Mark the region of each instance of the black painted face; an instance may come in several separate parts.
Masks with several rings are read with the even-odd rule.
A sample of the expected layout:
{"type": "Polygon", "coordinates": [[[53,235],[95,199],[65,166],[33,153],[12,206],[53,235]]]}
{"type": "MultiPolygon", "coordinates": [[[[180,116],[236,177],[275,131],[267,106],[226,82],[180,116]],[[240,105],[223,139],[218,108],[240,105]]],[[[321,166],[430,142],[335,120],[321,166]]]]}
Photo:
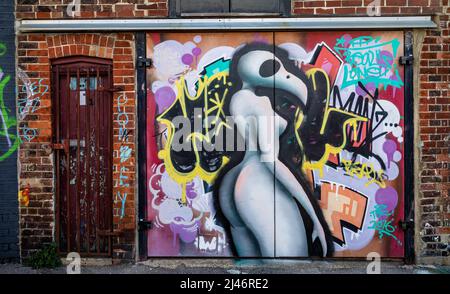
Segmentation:
{"type": "Polygon", "coordinates": [[[280,62],[276,60],[272,59],[268,59],[262,63],[259,70],[259,74],[260,76],[265,78],[270,77],[274,75],[280,70],[281,66],[280,62]]]}

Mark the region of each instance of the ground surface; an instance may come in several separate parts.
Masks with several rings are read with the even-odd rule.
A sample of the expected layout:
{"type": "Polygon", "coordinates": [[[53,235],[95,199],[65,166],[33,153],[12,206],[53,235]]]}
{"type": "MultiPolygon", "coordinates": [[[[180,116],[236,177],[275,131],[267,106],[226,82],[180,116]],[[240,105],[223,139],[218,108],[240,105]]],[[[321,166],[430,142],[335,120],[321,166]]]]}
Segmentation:
{"type": "MultiPolygon", "coordinates": [[[[259,260],[219,260],[207,259],[203,260],[179,259],[154,259],[148,261],[131,264],[110,265],[103,260],[89,261],[89,265],[82,264],[81,269],[82,274],[317,274],[321,273],[338,274],[365,274],[369,262],[361,261],[294,261],[290,260],[263,262],[259,260]]],[[[402,262],[384,261],[381,264],[381,274],[450,274],[450,267],[432,266],[418,266],[406,265],[402,262]]],[[[66,265],[56,269],[42,269],[36,270],[17,264],[0,264],[0,274],[66,274],[66,265]]]]}

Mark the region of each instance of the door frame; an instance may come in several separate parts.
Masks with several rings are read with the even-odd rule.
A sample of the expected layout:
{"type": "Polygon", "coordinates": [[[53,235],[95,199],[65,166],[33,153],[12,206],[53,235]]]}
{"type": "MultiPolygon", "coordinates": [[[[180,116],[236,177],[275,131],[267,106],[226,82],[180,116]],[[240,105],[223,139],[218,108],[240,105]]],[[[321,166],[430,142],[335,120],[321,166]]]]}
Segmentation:
{"type": "MultiPolygon", "coordinates": [[[[60,106],[59,87],[60,79],[59,70],[55,71],[54,67],[59,65],[63,66],[78,63],[86,63],[103,66],[109,66],[111,70],[108,74],[109,84],[110,89],[104,89],[107,91],[113,88],[114,79],[113,78],[113,60],[98,57],[86,56],[68,56],[50,60],[51,86],[52,134],[51,138],[52,142],[51,145],[53,153],[55,176],[54,180],[55,194],[55,238],[58,253],[62,252],[60,248],[60,201],[61,197],[60,184],[60,177],[59,154],[60,150],[56,150],[55,146],[57,138],[59,128],[61,127],[60,120],[60,106]]],[[[113,226],[113,166],[110,166],[110,178],[107,182],[107,184],[111,193],[110,229],[112,232],[113,226]]],[[[109,162],[113,164],[113,150],[114,138],[113,134],[114,126],[114,116],[112,110],[109,117],[111,124],[109,137],[111,144],[110,157],[109,162]]],[[[109,240],[109,247],[107,253],[78,253],[85,256],[112,257],[112,246],[113,244],[111,236],[108,236],[109,240]]],[[[113,97],[111,97],[111,111],[113,108],[113,97]]]]}
{"type": "MultiPolygon", "coordinates": [[[[150,30],[136,32],[136,48],[137,96],[138,102],[137,106],[138,124],[137,136],[138,144],[137,148],[138,154],[138,226],[138,260],[148,260],[147,235],[147,230],[149,226],[147,219],[147,177],[146,146],[147,142],[146,133],[147,103],[147,85],[146,80],[147,66],[151,66],[151,60],[147,60],[146,37],[150,30]]],[[[415,174],[414,167],[414,94],[413,80],[414,82],[413,62],[405,62],[404,67],[404,133],[405,137],[404,146],[404,183],[403,187],[404,193],[404,221],[398,224],[399,228],[404,230],[404,255],[401,259],[408,264],[413,264],[415,259],[414,246],[414,205],[415,201],[414,178],[415,174]]],[[[414,56],[413,43],[413,31],[399,28],[391,28],[386,30],[398,31],[402,31],[404,40],[404,56],[414,56]]],[[[365,260],[367,259],[359,256],[354,258],[346,258],[349,260],[365,260]]],[[[181,32],[187,30],[180,28],[174,28],[173,32],[181,32]]],[[[191,30],[201,33],[210,31],[206,30],[196,30],[191,30]]],[[[379,31],[380,29],[373,28],[365,30],[372,31],[379,31]]],[[[281,29],[272,29],[273,32],[284,31],[281,29]]],[[[388,260],[394,259],[389,257],[382,258],[388,260]]],[[[326,259],[343,259],[331,257],[326,259]]],[[[230,31],[235,32],[240,30],[232,29],[230,31]]],[[[263,30],[254,29],[255,32],[263,30]]],[[[298,257],[293,259],[306,259],[298,257]]],[[[238,258],[236,257],[225,257],[228,258],[238,258]]]]}

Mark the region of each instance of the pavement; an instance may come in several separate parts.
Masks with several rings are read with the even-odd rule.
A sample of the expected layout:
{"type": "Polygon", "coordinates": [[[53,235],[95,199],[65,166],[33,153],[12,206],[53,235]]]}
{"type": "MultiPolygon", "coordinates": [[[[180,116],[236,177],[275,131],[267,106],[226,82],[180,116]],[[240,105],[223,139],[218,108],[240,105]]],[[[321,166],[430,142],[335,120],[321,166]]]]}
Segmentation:
{"type": "MultiPolygon", "coordinates": [[[[305,260],[259,260],[247,259],[241,260],[219,259],[150,259],[146,261],[134,263],[125,263],[113,265],[110,260],[83,260],[81,267],[81,274],[237,274],[345,274],[366,274],[369,261],[340,261],[329,260],[325,261],[305,260]]],[[[450,266],[416,265],[406,265],[402,262],[394,261],[382,261],[380,265],[380,272],[383,274],[450,274],[450,266]]],[[[0,274],[66,274],[66,264],[56,269],[34,269],[18,264],[0,264],[0,274]]]]}

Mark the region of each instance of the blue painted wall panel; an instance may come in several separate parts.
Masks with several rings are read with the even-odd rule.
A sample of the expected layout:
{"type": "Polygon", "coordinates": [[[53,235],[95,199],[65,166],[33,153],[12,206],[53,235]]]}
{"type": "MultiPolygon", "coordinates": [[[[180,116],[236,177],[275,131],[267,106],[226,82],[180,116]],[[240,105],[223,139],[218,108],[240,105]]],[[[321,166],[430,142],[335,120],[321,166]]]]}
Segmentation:
{"type": "Polygon", "coordinates": [[[14,1],[1,1],[0,8],[0,173],[0,261],[9,261],[19,259],[18,236],[19,232],[18,201],[17,160],[17,142],[15,92],[15,52],[16,48],[15,44],[14,21],[14,1]]]}

